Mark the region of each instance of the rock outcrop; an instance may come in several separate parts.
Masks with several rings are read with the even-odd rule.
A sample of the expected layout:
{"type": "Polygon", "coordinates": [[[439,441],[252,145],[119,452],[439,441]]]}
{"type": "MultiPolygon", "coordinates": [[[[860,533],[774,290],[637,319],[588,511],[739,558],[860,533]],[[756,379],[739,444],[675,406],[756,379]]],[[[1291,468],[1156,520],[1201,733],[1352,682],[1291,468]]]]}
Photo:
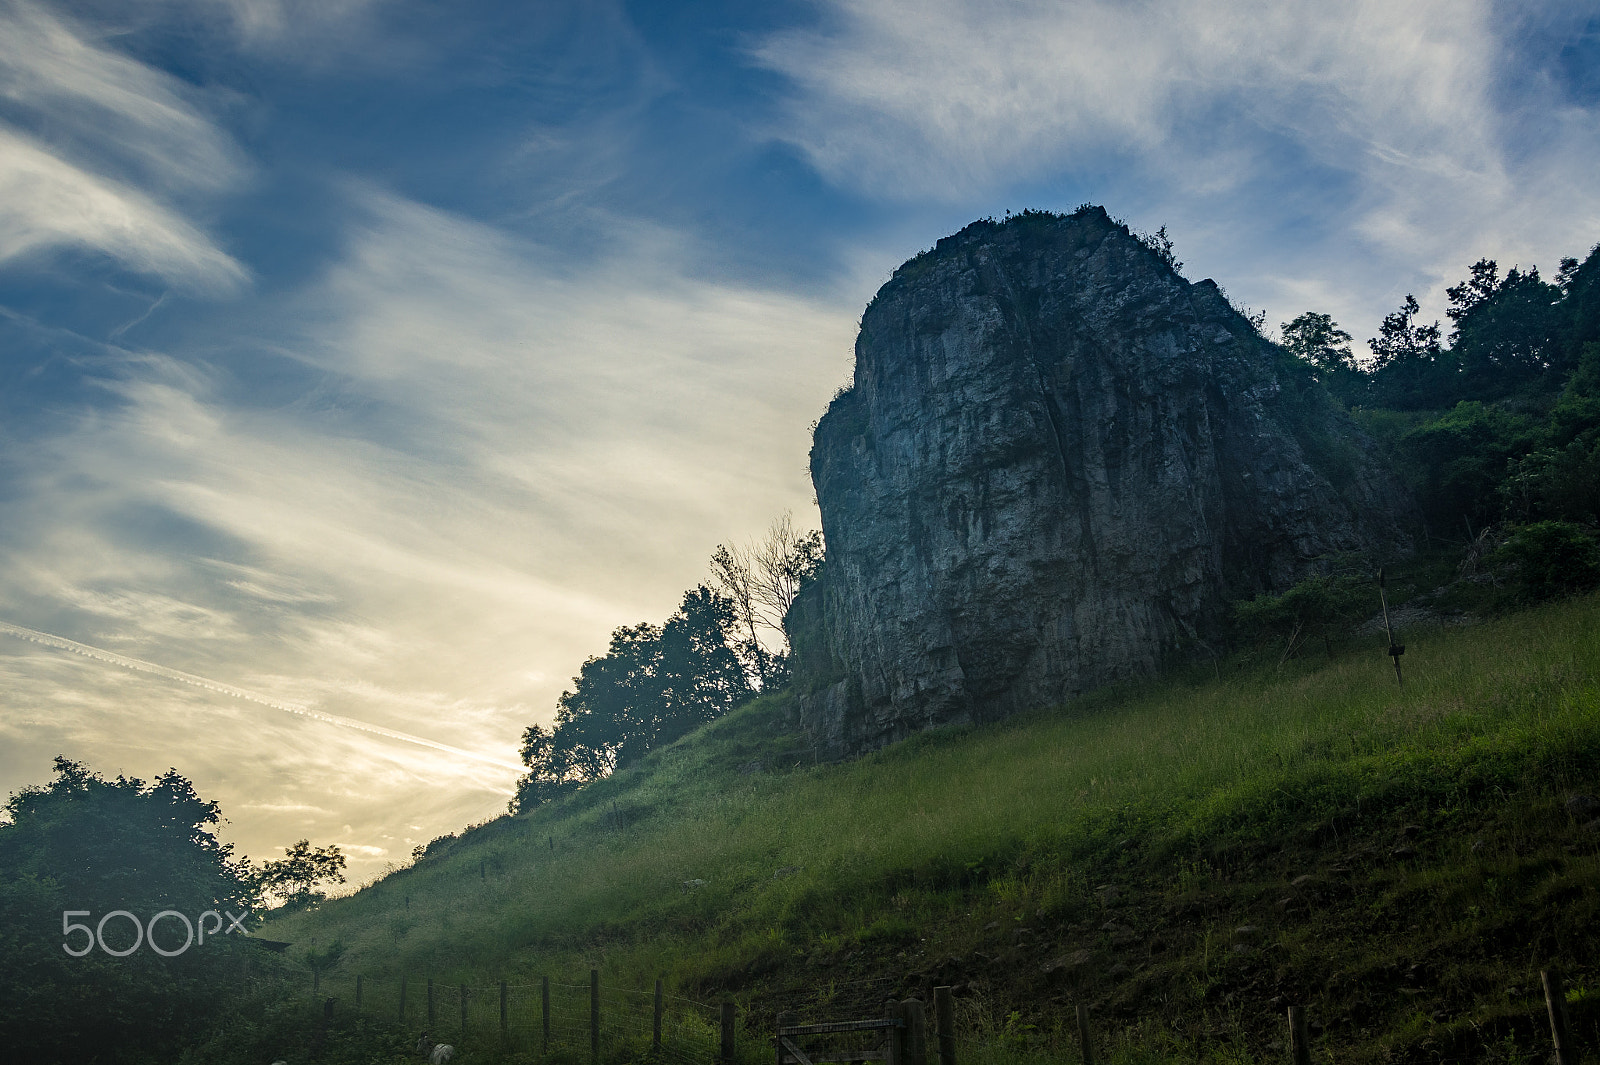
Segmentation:
{"type": "Polygon", "coordinates": [[[836,397],[816,428],[810,463],[828,548],[824,575],[802,595],[790,619],[802,686],[801,719],[822,746],[840,754],[874,747],[930,726],[995,718],[1157,669],[1176,654],[1205,651],[1232,600],[1288,586],[1332,553],[1359,552],[1375,560],[1407,550],[1404,491],[1373,459],[1368,443],[1302,364],[1260,337],[1211,280],[1192,284],[1098,207],[1067,216],[1039,213],[975,223],[902,266],[869,304],[861,323],[853,384],[836,397]]]}

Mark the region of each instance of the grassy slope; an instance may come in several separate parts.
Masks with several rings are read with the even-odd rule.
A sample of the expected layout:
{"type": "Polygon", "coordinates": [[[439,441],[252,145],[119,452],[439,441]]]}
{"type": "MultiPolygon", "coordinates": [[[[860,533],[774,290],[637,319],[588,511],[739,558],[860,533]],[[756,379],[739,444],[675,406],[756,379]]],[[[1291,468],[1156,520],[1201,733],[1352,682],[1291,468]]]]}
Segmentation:
{"type": "Polygon", "coordinates": [[[1184,1055],[1275,1057],[1283,1002],[1304,1001],[1327,1030],[1320,1042],[1345,1062],[1515,1052],[1540,1045],[1537,968],[1559,958],[1576,984],[1576,1022],[1592,1028],[1586,987],[1600,977],[1596,917],[1600,835],[1564,808],[1572,793],[1600,793],[1600,599],[1591,596],[1460,631],[1410,635],[1403,691],[1379,653],[1304,659],[1273,670],[1106,693],[983,730],[927,734],[856,762],[812,767],[800,740],[777,729],[785,707],[764,699],[562,804],[475,829],[444,852],[353,896],[270,924],[261,934],[305,946],[339,939],[352,949],[342,969],[381,987],[402,971],[475,984],[547,974],[573,981],[595,964],[608,984],[643,987],[660,972],[685,995],[734,994],[763,1022],[775,1007],[825,997],[827,985],[925,993],[935,982],[958,985],[967,1035],[995,1052],[1073,1056],[1061,1025],[1074,1002],[1091,1002],[1108,1037],[1132,1058],[1182,1044],[1184,1055]]]}

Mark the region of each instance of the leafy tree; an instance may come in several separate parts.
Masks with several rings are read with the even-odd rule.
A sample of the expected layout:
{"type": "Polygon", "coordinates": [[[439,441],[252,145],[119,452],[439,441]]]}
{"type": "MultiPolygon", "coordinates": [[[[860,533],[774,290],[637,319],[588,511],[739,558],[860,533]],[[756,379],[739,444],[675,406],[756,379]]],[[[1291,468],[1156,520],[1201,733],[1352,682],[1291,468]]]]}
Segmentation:
{"type": "Polygon", "coordinates": [[[520,781],[514,807],[528,809],[578,784],[598,779],[707,722],[716,719],[755,694],[745,666],[730,644],[738,624],[733,602],[703,585],[686,593],[678,611],[660,628],[647,623],[615,630],[607,654],[586,660],[571,689],[560,696],[554,730],[531,725],[525,732],[521,757],[530,770],[520,781]]]}
{"type": "Polygon", "coordinates": [[[1456,393],[1482,399],[1501,397],[1539,376],[1544,370],[1565,362],[1558,341],[1558,316],[1556,310],[1562,290],[1541,280],[1536,266],[1524,274],[1514,267],[1503,279],[1498,276],[1498,266],[1493,260],[1481,259],[1471,267],[1471,277],[1446,291],[1451,303],[1446,315],[1455,323],[1450,339],[1450,361],[1454,364],[1456,393]]]}
{"type": "Polygon", "coordinates": [[[312,849],[308,839],[302,839],[286,849],[285,858],[263,863],[257,875],[259,883],[264,891],[279,898],[285,908],[293,910],[310,908],[325,898],[325,893],[316,889],[322,884],[345,883],[346,859],[336,845],[312,849]]]}
{"type": "Polygon", "coordinates": [[[1307,311],[1280,326],[1284,347],[1293,355],[1315,368],[1317,378],[1334,394],[1347,404],[1354,405],[1366,397],[1366,377],[1356,363],[1350,345],[1352,337],[1334,322],[1330,315],[1307,311]]]}
{"type": "Polygon", "coordinates": [[[198,797],[191,782],[172,769],[148,783],[132,777],[103,778],[81,763],[57,757],[51,782],[19,790],[6,801],[0,829],[0,1040],[8,1059],[37,1063],[148,1060],[171,1054],[192,1033],[195,1018],[216,1015],[233,988],[240,963],[241,937],[224,935],[224,912],[247,920],[258,900],[258,887],[250,865],[214,836],[221,817],[217,804],[198,797]],[[63,935],[65,921],[96,928],[107,913],[128,911],[149,933],[136,941],[130,920],[118,916],[102,926],[102,938],[113,951],[141,944],[123,957],[114,957],[95,945],[79,957],[68,955],[63,942],[77,951],[91,941],[83,930],[63,935]],[[209,910],[206,942],[185,947],[183,921],[170,916],[151,926],[152,917],[173,910],[195,924],[209,910]],[[63,917],[68,910],[88,916],[63,917]]]}
{"type": "Polygon", "coordinates": [[[1377,405],[1396,409],[1413,410],[1438,406],[1441,401],[1441,333],[1439,322],[1422,326],[1415,321],[1420,308],[1413,295],[1408,294],[1400,309],[1384,318],[1379,335],[1368,342],[1375,358],[1370,378],[1373,397],[1377,405]]]}

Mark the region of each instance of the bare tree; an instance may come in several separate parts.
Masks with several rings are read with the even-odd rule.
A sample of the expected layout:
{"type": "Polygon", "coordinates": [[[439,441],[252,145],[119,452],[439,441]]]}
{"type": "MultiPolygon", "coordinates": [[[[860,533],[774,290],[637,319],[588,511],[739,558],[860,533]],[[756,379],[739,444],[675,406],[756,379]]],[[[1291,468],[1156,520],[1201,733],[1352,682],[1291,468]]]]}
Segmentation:
{"type": "Polygon", "coordinates": [[[773,521],[765,540],[753,547],[752,596],[764,625],[784,635],[784,620],[803,583],[814,575],[823,558],[822,534],[817,529],[801,534],[794,527],[791,513],[787,511],[773,521]]]}
{"type": "Polygon", "coordinates": [[[739,653],[749,669],[763,685],[787,675],[788,638],[783,622],[802,586],[817,572],[825,553],[821,531],[800,532],[795,529],[791,512],[785,512],[771,523],[765,539],[742,546],[719,545],[710,562],[715,589],[732,601],[742,638],[739,653]]]}

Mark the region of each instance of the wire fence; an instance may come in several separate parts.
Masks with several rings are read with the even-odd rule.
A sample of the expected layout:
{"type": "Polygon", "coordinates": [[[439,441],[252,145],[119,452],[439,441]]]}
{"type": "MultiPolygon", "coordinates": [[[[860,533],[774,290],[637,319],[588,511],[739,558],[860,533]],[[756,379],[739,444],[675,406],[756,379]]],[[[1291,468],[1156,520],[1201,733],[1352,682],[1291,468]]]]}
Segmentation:
{"type": "Polygon", "coordinates": [[[534,981],[464,984],[413,976],[374,978],[348,973],[320,975],[312,991],[328,1010],[351,1010],[362,1016],[393,1021],[458,1049],[493,1047],[531,1053],[554,1062],[659,1062],[663,1065],[711,1065],[723,1056],[724,1038],[720,1008],[656,990],[636,990],[591,983],[567,983],[543,977],[534,981]]]}

